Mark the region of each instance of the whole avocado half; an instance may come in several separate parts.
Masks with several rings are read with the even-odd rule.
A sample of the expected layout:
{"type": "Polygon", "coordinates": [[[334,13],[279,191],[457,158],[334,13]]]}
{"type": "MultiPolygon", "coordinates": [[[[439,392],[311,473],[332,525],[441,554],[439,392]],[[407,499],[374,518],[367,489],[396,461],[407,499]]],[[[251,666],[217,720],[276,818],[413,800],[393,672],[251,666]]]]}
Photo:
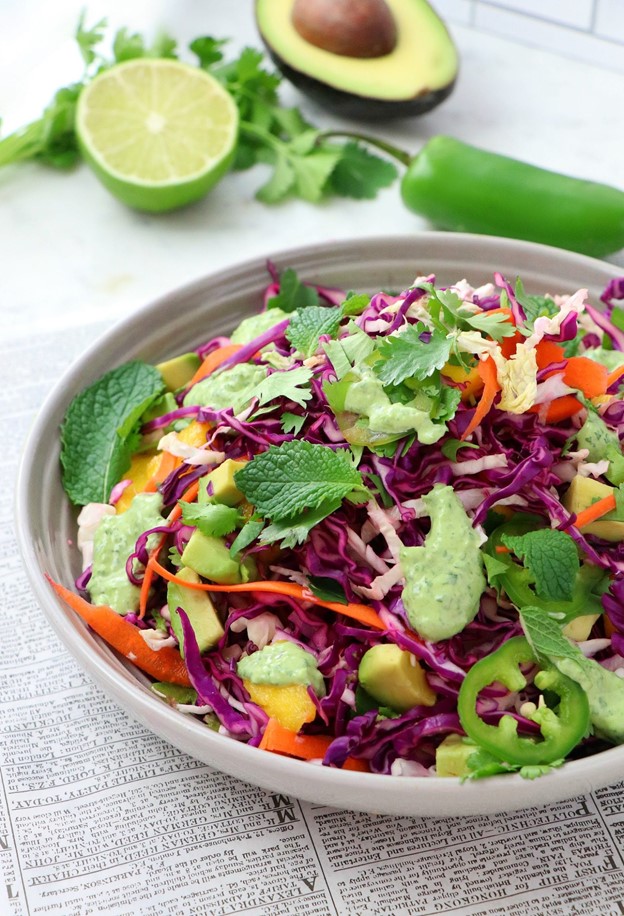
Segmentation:
{"type": "MultiPolygon", "coordinates": [[[[255,11],[259,33],[273,61],[287,79],[303,92],[338,115],[366,120],[388,119],[425,113],[447,98],[455,85],[459,62],[457,50],[442,20],[425,0],[380,0],[394,22],[393,48],[376,56],[346,54],[325,48],[340,46],[340,24],[332,18],[332,7],[327,18],[327,40],[321,38],[324,48],[306,38],[296,26],[298,10],[327,7],[327,0],[256,0],[255,11]]],[[[351,10],[362,17],[362,10],[357,9],[362,0],[333,0],[347,24],[351,10]]]]}

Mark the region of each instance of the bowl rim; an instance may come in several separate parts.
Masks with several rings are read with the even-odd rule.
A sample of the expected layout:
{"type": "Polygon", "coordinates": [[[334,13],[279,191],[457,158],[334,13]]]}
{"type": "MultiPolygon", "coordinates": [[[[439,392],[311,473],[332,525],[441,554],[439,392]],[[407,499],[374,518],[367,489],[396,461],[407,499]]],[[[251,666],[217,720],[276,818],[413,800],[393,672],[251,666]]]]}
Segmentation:
{"type": "MultiPolygon", "coordinates": [[[[420,816],[437,816],[437,812],[463,814],[487,814],[527,807],[546,801],[543,790],[516,774],[489,777],[486,782],[463,782],[457,778],[414,778],[336,770],[268,753],[216,733],[195,718],[172,709],[145,686],[149,681],[106,646],[55,594],[44,577],[45,569],[35,549],[36,536],[27,503],[33,482],[36,447],[46,416],[69,404],[70,398],[86,384],[80,377],[99,352],[140,329],[146,318],[177,301],[199,294],[207,285],[232,283],[246,271],[263,272],[268,257],[256,256],[189,282],[142,305],[127,317],[115,322],[78,357],[59,378],[36,415],[22,450],[15,493],[15,527],[22,561],[38,603],[57,636],[83,669],[131,716],[185,752],[228,774],[268,789],[279,790],[284,783],[297,786],[288,793],[312,803],[391,814],[405,814],[405,792],[421,797],[420,816]]],[[[348,256],[384,248],[398,252],[434,245],[456,257],[478,245],[492,259],[496,252],[554,259],[559,270],[568,265],[601,274],[605,283],[623,273],[617,266],[568,251],[522,241],[469,234],[422,232],[417,235],[365,236],[358,239],[311,244],[269,253],[270,260],[286,265],[324,256],[336,263],[348,256]]],[[[543,777],[552,800],[567,798],[616,781],[624,758],[624,747],[615,747],[569,763],[543,777]]]]}

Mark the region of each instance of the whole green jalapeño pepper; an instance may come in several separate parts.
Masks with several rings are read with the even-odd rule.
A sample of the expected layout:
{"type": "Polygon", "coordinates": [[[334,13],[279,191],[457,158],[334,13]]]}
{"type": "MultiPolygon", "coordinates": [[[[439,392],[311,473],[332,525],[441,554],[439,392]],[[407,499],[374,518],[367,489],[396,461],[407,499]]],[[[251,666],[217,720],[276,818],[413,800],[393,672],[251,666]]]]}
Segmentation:
{"type": "Polygon", "coordinates": [[[459,691],[458,708],[461,725],[470,739],[502,761],[520,766],[546,764],[564,758],[588,732],[590,720],[589,703],[584,690],[574,681],[563,675],[555,668],[542,669],[535,675],[534,682],[540,691],[558,695],[559,703],[555,709],[543,705],[528,717],[540,726],[541,739],[518,735],[518,722],[513,716],[504,714],[496,726],[487,724],[476,712],[476,703],[481,690],[494,682],[501,683],[511,691],[521,691],[526,685],[526,680],[519,667],[523,664],[536,664],[537,660],[527,640],[523,637],[516,637],[506,642],[495,652],[476,663],[468,672],[459,691]]]}

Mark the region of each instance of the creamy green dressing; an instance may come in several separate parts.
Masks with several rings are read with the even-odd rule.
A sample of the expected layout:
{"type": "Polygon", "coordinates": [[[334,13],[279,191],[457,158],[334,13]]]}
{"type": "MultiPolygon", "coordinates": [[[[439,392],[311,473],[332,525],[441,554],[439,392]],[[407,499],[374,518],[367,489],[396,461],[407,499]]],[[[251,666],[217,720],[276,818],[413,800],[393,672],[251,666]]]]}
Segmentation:
{"type": "Polygon", "coordinates": [[[601,347],[596,347],[584,350],[582,355],[591,359],[605,366],[610,372],[624,365],[624,353],[617,350],[606,350],[601,347]]]}
{"type": "Polygon", "coordinates": [[[618,744],[624,743],[624,681],[617,674],[604,668],[592,659],[586,659],[580,663],[570,658],[554,658],[554,663],[561,673],[569,677],[580,685],[587,695],[590,708],[590,719],[598,734],[618,744]]]}
{"type": "Polygon", "coordinates": [[[286,685],[300,684],[313,687],[317,696],[325,696],[325,687],[323,678],[317,667],[316,660],[313,655],[291,641],[277,641],[248,656],[241,658],[237,665],[237,672],[239,676],[255,684],[286,685]]]}
{"type": "Polygon", "coordinates": [[[242,363],[209,376],[193,386],[184,399],[184,406],[197,405],[211,408],[215,410],[221,410],[232,407],[235,413],[239,413],[250,404],[253,391],[258,384],[263,381],[267,374],[266,368],[248,363],[242,363]]]}
{"type": "MultiPolygon", "coordinates": [[[[102,519],[95,533],[92,574],[87,587],[93,604],[98,605],[108,605],[120,614],[125,615],[138,609],[140,589],[129,581],[126,572],[126,562],[128,557],[134,550],[137,539],[144,531],[162,524],[162,496],[158,493],[142,493],[136,495],[127,511],[118,515],[107,516],[102,519]]],[[[148,550],[150,542],[148,538],[148,550]]]]}
{"type": "Polygon", "coordinates": [[[232,343],[243,345],[250,343],[257,337],[274,327],[286,318],[290,317],[287,313],[278,308],[272,308],[257,315],[251,316],[243,320],[232,333],[230,337],[232,343]]]}
{"type": "Polygon", "coordinates": [[[368,417],[368,425],[371,431],[399,435],[415,432],[419,441],[424,444],[433,444],[443,436],[446,430],[444,424],[434,424],[429,415],[429,404],[421,407],[417,397],[407,403],[392,403],[385,391],[381,382],[370,370],[361,371],[363,367],[358,369],[362,374],[361,379],[352,383],[346,391],[344,406],[345,411],[368,417]]]}
{"type": "Polygon", "coordinates": [[[479,549],[479,537],[458,498],[451,487],[437,484],[423,499],[431,519],[431,529],[422,547],[403,547],[400,551],[400,562],[405,578],[402,598],[410,623],[419,635],[431,642],[447,639],[460,632],[474,619],[478,609],[481,596],[486,586],[481,553],[479,549]]]}

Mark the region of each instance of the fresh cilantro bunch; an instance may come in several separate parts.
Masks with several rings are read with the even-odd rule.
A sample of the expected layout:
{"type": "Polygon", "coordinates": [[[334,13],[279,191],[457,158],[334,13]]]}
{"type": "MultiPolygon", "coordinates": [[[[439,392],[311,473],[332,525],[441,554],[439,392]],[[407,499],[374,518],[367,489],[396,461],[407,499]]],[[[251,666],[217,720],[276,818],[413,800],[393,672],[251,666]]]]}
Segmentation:
{"type": "MultiPolygon", "coordinates": [[[[299,109],[281,106],[278,93],[281,77],[263,66],[263,53],[246,47],[237,58],[225,62],[223,48],[228,40],[204,36],[196,39],[189,46],[200,66],[220,81],[235,100],[240,114],[240,136],[234,168],[246,169],[260,163],[270,169],[270,175],[255,196],[264,203],[272,204],[292,196],[314,203],[332,194],[361,199],[373,199],[380,189],[392,184],[398,174],[393,164],[369,152],[352,139],[338,143],[327,138],[304,118],[299,109]]],[[[80,155],[75,129],[76,109],[81,90],[99,73],[122,62],[143,57],[178,58],[177,43],[171,36],[161,35],[150,45],[141,35],[122,28],[114,34],[109,55],[101,53],[107,24],[104,18],[90,28],[86,27],[83,12],[74,35],[86,67],[80,80],[58,90],[40,118],[0,140],[0,166],[33,159],[61,169],[76,165],[80,155]]]]}

